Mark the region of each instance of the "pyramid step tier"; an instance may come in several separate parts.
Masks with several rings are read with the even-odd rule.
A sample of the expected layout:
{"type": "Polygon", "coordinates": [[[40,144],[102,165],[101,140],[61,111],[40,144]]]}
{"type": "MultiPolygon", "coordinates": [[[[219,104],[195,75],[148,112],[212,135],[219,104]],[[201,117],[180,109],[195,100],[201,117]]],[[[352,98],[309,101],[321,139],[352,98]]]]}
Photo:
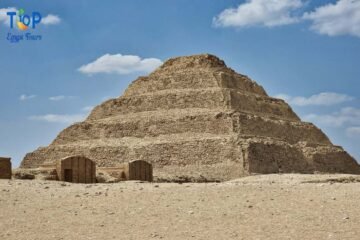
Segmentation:
{"type": "Polygon", "coordinates": [[[226,88],[243,91],[259,95],[267,96],[267,95],[264,89],[246,76],[227,70],[215,71],[217,72],[199,69],[198,71],[185,70],[169,73],[171,74],[152,74],[147,77],[140,77],[129,85],[128,89],[125,91],[124,96],[140,95],[148,93],[153,93],[158,91],[176,89],[176,90],[189,89],[198,89],[219,87],[220,88],[226,88]]]}
{"type": "Polygon", "coordinates": [[[185,167],[190,170],[202,169],[201,175],[212,178],[210,169],[214,169],[215,165],[222,163],[223,169],[217,169],[217,174],[222,171],[221,177],[225,180],[243,176],[244,172],[251,173],[280,173],[293,172],[312,173],[317,171],[332,173],[338,172],[360,174],[360,167],[353,158],[344,151],[341,147],[302,143],[292,145],[285,142],[269,138],[241,138],[231,135],[218,135],[204,134],[195,136],[191,135],[179,135],[175,134],[158,137],[113,139],[85,141],[75,144],[57,145],[39,149],[27,155],[22,163],[23,168],[38,166],[42,164],[50,164],[58,159],[72,155],[81,154],[94,160],[98,167],[112,167],[124,162],[135,160],[144,160],[153,164],[155,170],[154,176],[158,170],[164,174],[174,174],[163,170],[180,167],[185,167]],[[231,171],[231,175],[225,171],[231,171]]]}
{"type": "Polygon", "coordinates": [[[295,121],[300,121],[298,117],[284,101],[279,99],[256,95],[230,89],[212,88],[206,89],[174,91],[161,91],[151,94],[138,95],[125,97],[125,96],[109,100],[95,108],[87,119],[94,120],[122,114],[160,110],[195,108],[217,109],[230,110],[236,110],[255,114],[261,116],[270,117],[278,119],[285,119],[295,121]]]}
{"type": "Polygon", "coordinates": [[[308,123],[293,121],[271,119],[246,113],[230,111],[226,112],[222,112],[218,110],[190,109],[144,112],[121,115],[98,120],[77,123],[63,130],[54,141],[52,145],[95,139],[112,138],[135,137],[139,138],[149,136],[153,137],[161,135],[183,133],[193,133],[228,134],[249,135],[265,137],[271,137],[281,139],[293,144],[302,141],[330,145],[331,143],[324,133],[312,124],[308,123]]]}

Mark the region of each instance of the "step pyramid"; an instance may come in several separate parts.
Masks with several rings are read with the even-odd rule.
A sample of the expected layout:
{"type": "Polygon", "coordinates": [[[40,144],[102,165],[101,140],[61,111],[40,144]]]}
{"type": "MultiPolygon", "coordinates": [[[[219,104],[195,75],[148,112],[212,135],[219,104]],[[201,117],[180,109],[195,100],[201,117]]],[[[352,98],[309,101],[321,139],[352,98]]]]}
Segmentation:
{"type": "Polygon", "coordinates": [[[61,132],[49,146],[40,148],[26,155],[21,164],[21,168],[36,168],[44,164],[52,164],[58,159],[71,155],[83,155],[95,161],[98,167],[115,167],[120,164],[134,160],[144,160],[153,164],[155,178],[171,178],[177,176],[198,177],[210,179],[225,180],[236,178],[252,173],[286,173],[290,172],[305,173],[323,172],[334,173],[360,173],[360,167],[354,159],[339,146],[334,146],[323,132],[311,123],[302,122],[285,101],[268,96],[264,89],[245,75],[238,74],[217,57],[209,54],[171,58],[148,76],[140,77],[131,83],[122,96],[107,101],[95,107],[86,120],[72,125],[61,132]]]}

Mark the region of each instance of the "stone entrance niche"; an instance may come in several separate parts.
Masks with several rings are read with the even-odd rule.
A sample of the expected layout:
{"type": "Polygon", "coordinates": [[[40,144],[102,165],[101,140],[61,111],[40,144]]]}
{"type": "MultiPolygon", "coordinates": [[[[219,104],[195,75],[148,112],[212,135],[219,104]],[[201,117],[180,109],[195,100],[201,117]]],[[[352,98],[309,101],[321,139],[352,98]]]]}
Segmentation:
{"type": "Polygon", "coordinates": [[[1,157],[0,158],[0,179],[11,179],[12,175],[11,162],[11,158],[1,157]]]}
{"type": "Polygon", "coordinates": [[[68,157],[57,161],[56,169],[59,180],[68,182],[77,183],[96,183],[96,164],[91,160],[83,156],[71,156],[73,157],[68,157]]]}
{"type": "Polygon", "coordinates": [[[149,163],[145,161],[141,160],[135,160],[137,161],[133,161],[129,162],[129,180],[134,180],[149,181],[149,182],[153,181],[153,176],[152,165],[149,163]]]}

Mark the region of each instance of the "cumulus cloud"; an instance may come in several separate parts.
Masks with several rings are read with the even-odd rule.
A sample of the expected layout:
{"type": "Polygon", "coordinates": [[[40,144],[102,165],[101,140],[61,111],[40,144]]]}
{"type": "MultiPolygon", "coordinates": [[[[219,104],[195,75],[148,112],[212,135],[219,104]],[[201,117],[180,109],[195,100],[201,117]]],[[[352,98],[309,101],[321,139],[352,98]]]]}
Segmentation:
{"type": "Polygon", "coordinates": [[[105,73],[128,74],[136,72],[150,72],[161,65],[162,61],[158,59],[154,58],[149,58],[141,59],[139,56],[129,55],[114,54],[114,55],[109,54],[105,54],[97,59],[95,61],[82,66],[78,70],[81,72],[86,74],[105,73]]]}
{"type": "Polygon", "coordinates": [[[49,100],[54,101],[59,101],[67,99],[71,99],[75,98],[74,96],[70,96],[58,95],[60,96],[55,96],[49,97],[49,100]]]}
{"type": "Polygon", "coordinates": [[[342,108],[340,111],[322,115],[320,114],[311,114],[304,116],[304,120],[332,127],[340,127],[348,125],[360,125],[360,109],[352,107],[345,107],[347,108],[342,108]]]}
{"type": "Polygon", "coordinates": [[[70,124],[76,122],[83,121],[86,117],[86,115],[84,114],[48,114],[44,115],[30,116],[29,119],[32,120],[48,122],[53,123],[63,123],[70,124]]]}
{"type": "Polygon", "coordinates": [[[42,18],[40,23],[46,25],[55,25],[60,23],[61,21],[60,17],[56,15],[51,14],[47,15],[48,16],[42,18]]]}
{"type": "Polygon", "coordinates": [[[22,94],[19,98],[20,101],[24,101],[32,99],[38,96],[34,95],[30,95],[22,94]]]}
{"type": "Polygon", "coordinates": [[[342,94],[330,92],[325,92],[307,97],[298,96],[294,97],[284,94],[279,94],[274,97],[282,99],[288,102],[289,104],[297,106],[307,106],[311,105],[322,106],[328,106],[338,104],[349,101],[353,100],[354,98],[345,94],[342,94]]]}
{"type": "Polygon", "coordinates": [[[8,15],[7,17],[7,12],[13,12],[18,10],[14,7],[9,7],[7,8],[0,8],[0,22],[2,22],[7,25],[10,23],[10,19],[8,15]]]}
{"type": "Polygon", "coordinates": [[[236,27],[238,28],[256,26],[263,26],[270,27],[291,24],[303,21],[310,21],[310,29],[317,33],[330,36],[349,35],[360,37],[360,0],[339,0],[334,3],[329,3],[318,7],[311,11],[305,12],[303,11],[306,1],[304,0],[247,0],[235,8],[229,8],[224,10],[217,16],[213,18],[213,22],[214,26],[223,27],[236,27]]]}
{"type": "Polygon", "coordinates": [[[303,4],[301,0],[247,0],[245,3],[241,4],[236,8],[230,8],[226,9],[213,19],[213,25],[221,27],[239,27],[237,28],[252,26],[261,26],[272,27],[276,26],[285,25],[297,22],[299,19],[295,15],[295,11],[301,8],[303,4]]]}
{"type": "Polygon", "coordinates": [[[326,35],[330,36],[345,35],[351,35],[355,36],[360,37],[360,0],[340,0],[335,3],[326,4],[317,8],[312,12],[306,13],[304,14],[303,18],[312,21],[311,29],[317,33],[326,35]]]}

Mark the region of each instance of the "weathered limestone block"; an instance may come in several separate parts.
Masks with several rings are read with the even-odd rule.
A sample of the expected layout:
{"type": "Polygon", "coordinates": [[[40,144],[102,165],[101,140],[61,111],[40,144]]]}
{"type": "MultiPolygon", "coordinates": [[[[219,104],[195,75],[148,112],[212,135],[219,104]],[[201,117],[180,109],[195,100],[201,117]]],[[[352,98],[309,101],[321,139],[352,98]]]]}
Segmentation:
{"type": "Polygon", "coordinates": [[[249,95],[243,92],[232,90],[228,90],[230,97],[230,103],[231,109],[248,113],[252,113],[261,116],[273,118],[277,119],[281,119],[293,121],[299,121],[300,119],[284,101],[279,99],[261,96],[255,95],[249,95]]]}
{"type": "Polygon", "coordinates": [[[250,139],[242,143],[242,147],[245,161],[244,167],[248,172],[257,173],[289,173],[293,172],[308,173],[312,171],[310,164],[306,160],[302,152],[288,144],[284,142],[269,140],[250,139]]]}
{"type": "Polygon", "coordinates": [[[313,167],[315,172],[334,173],[339,173],[360,174],[360,168],[356,161],[345,151],[344,151],[342,147],[331,145],[323,146],[325,145],[303,144],[301,143],[296,146],[303,152],[306,157],[308,161],[313,167]]]}
{"type": "Polygon", "coordinates": [[[279,120],[262,117],[255,115],[236,112],[232,114],[233,121],[234,131],[242,135],[247,135],[263,137],[270,137],[282,140],[291,144],[294,144],[298,142],[305,142],[322,144],[327,145],[331,145],[331,142],[323,132],[311,123],[296,121],[279,120]]]}
{"type": "Polygon", "coordinates": [[[197,133],[222,134],[229,134],[238,133],[241,135],[248,135],[279,138],[289,142],[293,144],[302,141],[325,144],[331,144],[328,138],[317,128],[312,124],[295,121],[277,120],[246,113],[234,111],[223,112],[220,110],[205,111],[201,109],[192,109],[192,111],[184,110],[155,111],[143,113],[137,113],[115,116],[100,120],[88,121],[77,123],[62,131],[51,145],[62,144],[79,141],[106,138],[114,138],[133,137],[142,138],[148,136],[152,137],[169,134],[176,134],[190,132],[197,133]]]}
{"type": "Polygon", "coordinates": [[[31,155],[25,157],[22,163],[22,167],[27,168],[38,167],[42,165],[56,161],[57,159],[69,156],[82,154],[87,157],[96,161],[98,167],[114,167],[121,163],[137,160],[144,160],[150,162],[155,167],[161,167],[165,165],[180,165],[182,166],[194,163],[197,164],[204,164],[215,163],[220,159],[227,159],[238,162],[241,162],[241,155],[238,148],[234,144],[234,137],[217,135],[201,134],[194,136],[186,134],[175,134],[173,135],[165,135],[160,137],[132,138],[112,139],[85,141],[62,145],[56,145],[39,149],[34,152],[36,159],[31,155]],[[220,149],[219,145],[224,145],[220,149]]]}
{"type": "Polygon", "coordinates": [[[194,111],[185,111],[181,112],[180,110],[159,111],[147,112],[147,114],[129,114],[111,117],[106,119],[106,121],[90,121],[74,124],[60,133],[58,137],[54,140],[53,144],[64,144],[77,141],[86,140],[106,138],[114,138],[133,137],[142,138],[148,136],[152,137],[161,135],[191,132],[198,133],[223,134],[231,134],[233,131],[233,120],[230,115],[224,115],[218,118],[219,111],[209,112],[211,111],[197,111],[194,108],[194,111]]]}
{"type": "Polygon", "coordinates": [[[239,90],[255,94],[265,96],[267,96],[267,94],[263,88],[254,81],[253,81],[246,76],[230,71],[220,71],[215,73],[215,75],[217,78],[219,87],[224,88],[229,88],[235,90],[239,90]]]}
{"type": "Polygon", "coordinates": [[[208,89],[175,91],[160,91],[153,94],[138,95],[127,97],[122,97],[109,100],[94,109],[87,120],[93,120],[100,119],[122,114],[126,114],[136,112],[154,111],[164,109],[182,109],[199,108],[212,109],[235,110],[257,114],[261,116],[269,116],[275,118],[297,121],[300,120],[287,104],[283,100],[257,95],[248,95],[246,92],[227,89],[213,88],[208,89]]]}
{"type": "Polygon", "coordinates": [[[226,94],[226,90],[222,90],[217,88],[210,88],[212,89],[190,90],[189,89],[182,91],[160,91],[153,94],[139,95],[127,97],[121,97],[116,99],[112,99],[107,101],[94,109],[88,118],[90,120],[100,119],[116,115],[138,112],[153,111],[164,109],[175,109],[198,108],[208,108],[206,109],[219,108],[226,109],[230,108],[228,94],[226,94]]]}
{"type": "Polygon", "coordinates": [[[148,77],[140,77],[130,84],[128,88],[124,93],[124,96],[128,97],[136,95],[142,95],[152,93],[159,91],[168,90],[179,90],[196,89],[200,90],[206,88],[214,88],[218,87],[218,82],[212,71],[203,71],[194,73],[194,72],[185,71],[183,72],[168,74],[153,74],[148,77]]]}
{"type": "Polygon", "coordinates": [[[174,72],[168,74],[160,73],[158,74],[154,73],[147,77],[140,77],[130,84],[128,88],[124,93],[125,96],[141,95],[158,91],[167,90],[195,89],[214,88],[226,88],[244,91],[255,94],[266,96],[267,95],[264,89],[246,76],[225,69],[215,72],[210,69],[209,70],[199,69],[196,72],[186,69],[182,71],[174,72]]]}

